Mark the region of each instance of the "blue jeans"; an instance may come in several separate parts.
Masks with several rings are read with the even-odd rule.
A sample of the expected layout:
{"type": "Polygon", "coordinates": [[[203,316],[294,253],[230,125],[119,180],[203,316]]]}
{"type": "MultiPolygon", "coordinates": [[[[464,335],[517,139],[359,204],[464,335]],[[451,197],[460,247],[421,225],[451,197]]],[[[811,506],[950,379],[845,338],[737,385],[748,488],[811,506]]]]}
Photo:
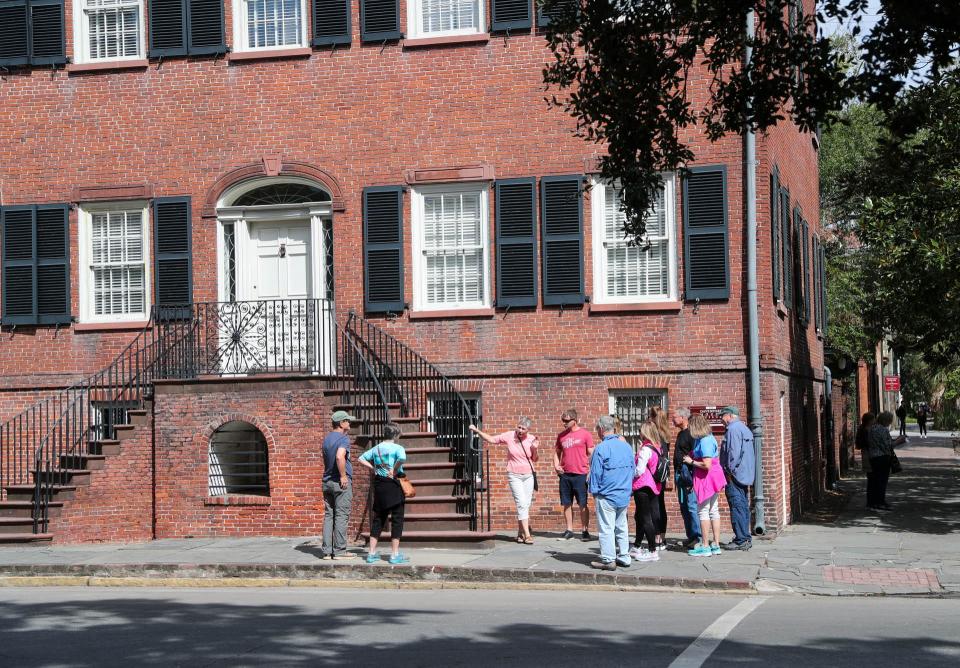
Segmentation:
{"type": "Polygon", "coordinates": [[[697,501],[692,489],[688,490],[682,488],[677,474],[675,481],[677,492],[680,511],[683,519],[685,532],[688,540],[701,539],[702,535],[700,526],[697,501]]]}
{"type": "Polygon", "coordinates": [[[601,559],[605,563],[616,561],[623,565],[631,564],[627,514],[627,506],[617,507],[603,496],[595,496],[595,503],[601,559]]]}
{"type": "Polygon", "coordinates": [[[735,535],[734,543],[741,544],[751,542],[750,521],[750,510],[748,492],[748,487],[740,485],[730,474],[725,490],[731,516],[731,521],[735,535]]]}

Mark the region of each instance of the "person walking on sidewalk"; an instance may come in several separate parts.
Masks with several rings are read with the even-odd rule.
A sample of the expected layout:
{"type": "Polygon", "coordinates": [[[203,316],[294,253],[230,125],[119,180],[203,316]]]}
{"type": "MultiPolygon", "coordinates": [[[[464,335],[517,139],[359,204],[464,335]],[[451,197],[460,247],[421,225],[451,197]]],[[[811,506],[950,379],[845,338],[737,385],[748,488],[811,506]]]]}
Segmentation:
{"type": "Polygon", "coordinates": [[[679,430],[674,448],[674,477],[679,507],[684,524],[686,540],[682,547],[689,549],[700,542],[701,532],[696,498],[693,492],[692,484],[693,474],[692,467],[684,462],[684,457],[690,455],[694,446],[694,439],[690,434],[689,425],[690,411],[686,408],[676,408],[672,417],[673,424],[679,430]]]}
{"type": "Polygon", "coordinates": [[[507,451],[507,474],[510,489],[514,499],[517,512],[518,526],[517,543],[534,544],[529,525],[529,511],[532,503],[536,482],[536,475],[532,464],[538,460],[538,451],[539,441],[530,431],[533,422],[528,418],[522,416],[518,418],[516,429],[494,436],[488,435],[474,425],[470,425],[470,430],[477,434],[486,442],[492,445],[504,445],[507,451]]]}
{"type": "Polygon", "coordinates": [[[860,424],[855,437],[855,441],[856,449],[860,451],[861,457],[861,466],[866,476],[866,491],[868,500],[867,505],[869,507],[872,484],[871,480],[872,474],[872,470],[870,465],[869,444],[869,432],[876,420],[876,416],[872,412],[867,412],[862,415],[860,424]]]}
{"type": "Polygon", "coordinates": [[[636,535],[633,550],[629,553],[633,558],[643,562],[659,560],[658,546],[656,532],[659,511],[657,503],[657,496],[662,490],[662,486],[653,475],[663,454],[658,442],[660,433],[655,424],[648,420],[642,424],[640,429],[641,443],[637,451],[632,487],[635,504],[635,513],[636,535]],[[647,550],[642,548],[643,536],[647,541],[647,550]]]}
{"type": "Polygon", "coordinates": [[[352,465],[349,458],[350,442],[348,435],[352,424],[357,418],[342,410],[333,413],[331,417],[333,429],[325,438],[322,445],[324,472],[322,480],[322,490],[324,501],[324,516],[321,549],[323,557],[330,557],[335,560],[353,558],[358,555],[346,551],[347,526],[352,504],[352,465]]]}
{"type": "Polygon", "coordinates": [[[409,559],[399,551],[400,540],[402,536],[404,519],[405,499],[402,487],[396,478],[403,477],[402,463],[406,461],[406,450],[396,442],[401,438],[402,431],[396,423],[389,423],[384,427],[385,433],[384,440],[364,453],[359,460],[361,464],[374,471],[373,488],[373,515],[371,526],[367,563],[375,563],[380,560],[376,550],[382,530],[389,516],[391,524],[391,551],[390,564],[399,564],[408,563],[409,559]]]}
{"type": "Polygon", "coordinates": [[[712,434],[710,425],[701,414],[691,416],[689,424],[691,435],[695,440],[694,448],[691,454],[683,459],[684,463],[694,466],[693,488],[698,502],[699,518],[703,535],[700,543],[688,552],[691,556],[708,556],[721,554],[720,537],[719,492],[725,487],[726,483],[722,468],[717,460],[719,448],[716,439],[712,434]]]}
{"type": "Polygon", "coordinates": [[[924,440],[927,436],[927,423],[929,416],[929,409],[926,403],[920,403],[917,409],[916,414],[917,421],[920,433],[920,438],[924,440]]]}
{"type": "Polygon", "coordinates": [[[899,436],[906,436],[906,425],[907,409],[903,401],[901,401],[895,412],[898,420],[899,426],[899,436]]]}
{"type": "Polygon", "coordinates": [[[627,442],[615,434],[614,418],[604,415],[597,420],[596,429],[601,441],[591,455],[589,482],[590,493],[594,495],[600,548],[600,560],[591,562],[592,568],[614,572],[618,565],[628,567],[631,563],[627,514],[635,465],[633,450],[627,442]]]}
{"type": "Polygon", "coordinates": [[[579,507],[582,529],[581,536],[583,540],[591,540],[588,530],[589,516],[587,496],[587,476],[589,461],[594,449],[594,442],[589,430],[579,427],[577,410],[569,409],[562,413],[561,418],[565,428],[557,437],[554,455],[554,467],[559,477],[560,498],[566,525],[562,538],[569,539],[574,538],[572,505],[575,498],[579,507]]]}
{"type": "MultiPolygon", "coordinates": [[[[667,412],[659,406],[655,405],[650,407],[648,414],[648,418],[657,429],[659,436],[659,442],[661,454],[669,463],[671,433],[670,422],[667,412]]],[[[665,500],[666,485],[662,485],[660,490],[655,500],[658,506],[658,511],[654,515],[657,538],[657,550],[666,550],[667,514],[665,500]]]]}
{"type": "Polygon", "coordinates": [[[726,550],[749,550],[752,546],[750,523],[751,518],[749,488],[754,483],[755,469],[755,455],[753,434],[747,425],[740,420],[739,411],[735,406],[728,406],[721,410],[721,417],[726,425],[725,441],[720,453],[720,462],[727,479],[725,490],[735,536],[733,540],[722,546],[726,550]]]}
{"type": "Polygon", "coordinates": [[[889,478],[892,458],[895,446],[902,444],[906,440],[906,436],[899,436],[896,440],[892,439],[889,431],[894,419],[893,414],[888,411],[883,411],[878,415],[877,420],[868,433],[868,444],[872,474],[868,480],[867,505],[869,509],[886,511],[892,508],[886,501],[886,490],[889,478]]]}

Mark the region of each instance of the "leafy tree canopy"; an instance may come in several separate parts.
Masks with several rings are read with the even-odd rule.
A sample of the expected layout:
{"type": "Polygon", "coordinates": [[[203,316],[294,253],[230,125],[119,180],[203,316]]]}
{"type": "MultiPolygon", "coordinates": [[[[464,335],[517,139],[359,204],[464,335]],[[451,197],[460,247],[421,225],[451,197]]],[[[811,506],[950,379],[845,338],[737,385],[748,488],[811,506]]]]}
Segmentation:
{"type": "Polygon", "coordinates": [[[805,130],[813,130],[848,101],[858,98],[885,108],[893,104],[909,77],[936,77],[952,63],[960,43],[960,4],[953,0],[881,0],[882,16],[862,41],[861,66],[851,72],[828,38],[817,33],[814,20],[835,19],[852,24],[856,34],[870,0],[821,0],[819,16],[804,15],[798,0],[543,0],[541,11],[551,17],[546,36],[554,57],[543,72],[553,102],[576,118],[578,132],[584,139],[607,144],[607,155],[600,161],[601,176],[627,184],[623,201],[628,236],[640,241],[645,231],[644,220],[661,172],[681,168],[695,158],[684,133],[698,125],[710,140],[751,129],[761,132],[788,117],[805,130]],[[709,77],[694,84],[686,75],[694,68],[703,66],[709,77]],[[756,30],[748,37],[745,16],[754,10],[756,30]],[[753,49],[749,62],[744,59],[746,47],[753,49]]]}

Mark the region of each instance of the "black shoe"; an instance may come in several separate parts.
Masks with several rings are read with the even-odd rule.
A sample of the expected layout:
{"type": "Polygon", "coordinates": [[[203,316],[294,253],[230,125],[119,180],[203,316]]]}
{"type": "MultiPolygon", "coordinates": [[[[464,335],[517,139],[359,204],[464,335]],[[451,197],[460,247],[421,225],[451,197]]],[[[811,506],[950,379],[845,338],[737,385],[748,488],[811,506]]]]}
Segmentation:
{"type": "Polygon", "coordinates": [[[562,533],[560,537],[560,538],[568,540],[573,538],[574,534],[571,530],[567,530],[562,533]]]}
{"type": "Polygon", "coordinates": [[[592,539],[590,534],[587,530],[583,530],[581,534],[581,537],[583,541],[589,541],[592,539]]]}
{"type": "Polygon", "coordinates": [[[682,547],[686,549],[690,549],[697,545],[701,540],[699,537],[691,538],[682,543],[682,547]]]}
{"type": "Polygon", "coordinates": [[[893,509],[892,506],[886,503],[884,503],[877,506],[876,507],[877,510],[886,511],[890,511],[893,509]]]}
{"type": "Polygon", "coordinates": [[[614,562],[594,561],[590,563],[590,567],[598,570],[611,571],[615,571],[618,565],[614,562]]]}
{"type": "Polygon", "coordinates": [[[625,568],[627,568],[631,565],[618,560],[615,562],[618,567],[625,568]]]}
{"type": "Polygon", "coordinates": [[[742,543],[739,543],[735,541],[731,541],[720,546],[725,551],[746,551],[752,548],[752,542],[746,541],[742,543]]]}

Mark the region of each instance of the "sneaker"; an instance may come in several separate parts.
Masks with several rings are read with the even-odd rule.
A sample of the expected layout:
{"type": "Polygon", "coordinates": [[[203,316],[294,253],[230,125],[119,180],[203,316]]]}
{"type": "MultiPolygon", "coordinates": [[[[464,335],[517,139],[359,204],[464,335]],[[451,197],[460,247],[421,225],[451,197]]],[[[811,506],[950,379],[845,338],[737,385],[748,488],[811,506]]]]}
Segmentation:
{"type": "Polygon", "coordinates": [[[643,562],[648,562],[659,561],[660,557],[658,551],[652,551],[642,550],[640,555],[637,558],[638,561],[643,562]]]}
{"type": "Polygon", "coordinates": [[[712,544],[710,547],[711,555],[716,556],[722,554],[722,552],[721,547],[717,544],[712,544]]]}
{"type": "Polygon", "coordinates": [[[589,541],[592,539],[590,534],[587,530],[583,530],[581,534],[581,537],[583,541],[589,541]]]}
{"type": "Polygon", "coordinates": [[[389,558],[388,563],[395,565],[404,564],[409,563],[410,559],[406,556],[401,553],[397,553],[399,554],[393,555],[389,558]]]}
{"type": "Polygon", "coordinates": [[[631,563],[630,561],[626,561],[620,558],[618,558],[615,563],[619,567],[626,568],[630,567],[631,563]]]}
{"type": "Polygon", "coordinates": [[[570,530],[566,530],[561,534],[560,538],[566,540],[572,539],[574,537],[574,533],[570,530]]]}
{"type": "Polygon", "coordinates": [[[752,542],[748,541],[741,543],[734,541],[719,545],[725,551],[746,551],[752,549],[752,542]]]}
{"type": "Polygon", "coordinates": [[[640,547],[634,547],[629,551],[629,555],[634,559],[638,559],[640,555],[643,551],[640,547]]]}
{"type": "Polygon", "coordinates": [[[712,556],[712,551],[710,547],[701,543],[694,548],[687,551],[690,556],[702,557],[707,556],[712,556]]]}
{"type": "Polygon", "coordinates": [[[381,557],[375,552],[373,553],[368,553],[365,559],[365,563],[371,564],[379,562],[381,557]]]}
{"type": "Polygon", "coordinates": [[[334,560],[345,560],[357,558],[359,555],[351,552],[343,551],[345,552],[335,553],[330,557],[334,560]]]}
{"type": "Polygon", "coordinates": [[[657,543],[656,546],[656,550],[658,551],[662,551],[667,549],[667,546],[665,542],[661,542],[663,543],[657,543]]]}
{"type": "Polygon", "coordinates": [[[682,546],[685,549],[691,549],[695,547],[699,543],[701,539],[698,537],[694,537],[683,541],[682,546]]]}
{"type": "Polygon", "coordinates": [[[610,571],[615,571],[618,565],[614,562],[592,561],[590,564],[591,568],[599,570],[610,571]]]}

